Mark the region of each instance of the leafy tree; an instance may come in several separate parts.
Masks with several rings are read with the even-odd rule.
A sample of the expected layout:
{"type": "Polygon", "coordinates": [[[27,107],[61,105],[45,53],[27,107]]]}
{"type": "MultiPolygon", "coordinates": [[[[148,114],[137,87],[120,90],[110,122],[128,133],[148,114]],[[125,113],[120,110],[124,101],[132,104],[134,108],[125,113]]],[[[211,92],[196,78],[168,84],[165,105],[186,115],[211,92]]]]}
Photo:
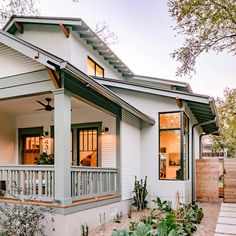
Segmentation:
{"type": "Polygon", "coordinates": [[[235,107],[236,101],[236,89],[232,89],[226,88],[224,91],[224,98],[217,98],[216,100],[216,104],[218,112],[219,117],[220,129],[220,135],[218,136],[213,136],[212,134],[211,138],[213,142],[213,147],[216,151],[223,152],[225,147],[227,150],[227,156],[230,157],[235,157],[236,143],[236,105],[235,107]]]}
{"type": "Polygon", "coordinates": [[[196,70],[194,69],[197,57],[202,53],[210,50],[218,52],[226,51],[235,55],[236,53],[236,0],[168,0],[169,11],[171,15],[171,17],[175,19],[177,25],[174,29],[178,31],[179,34],[185,35],[185,41],[183,46],[173,52],[171,56],[181,63],[181,65],[177,70],[177,76],[189,75],[196,70]]]}
{"type": "Polygon", "coordinates": [[[3,26],[9,19],[12,15],[28,15],[26,16],[33,15],[39,15],[40,12],[36,6],[36,4],[38,0],[3,0],[2,4],[0,6],[0,26],[3,26]]]}

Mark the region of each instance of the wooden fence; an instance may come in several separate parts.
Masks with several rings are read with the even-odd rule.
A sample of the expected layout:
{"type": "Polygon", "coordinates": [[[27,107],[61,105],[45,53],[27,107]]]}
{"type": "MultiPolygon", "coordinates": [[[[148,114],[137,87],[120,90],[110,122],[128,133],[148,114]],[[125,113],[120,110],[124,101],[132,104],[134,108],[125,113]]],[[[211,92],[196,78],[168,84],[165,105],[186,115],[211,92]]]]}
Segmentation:
{"type": "Polygon", "coordinates": [[[225,159],[224,162],[224,198],[224,202],[236,203],[236,158],[232,158],[234,159],[225,159]]]}
{"type": "Polygon", "coordinates": [[[196,199],[197,201],[208,202],[218,202],[219,200],[219,164],[218,160],[196,160],[196,199]]]}

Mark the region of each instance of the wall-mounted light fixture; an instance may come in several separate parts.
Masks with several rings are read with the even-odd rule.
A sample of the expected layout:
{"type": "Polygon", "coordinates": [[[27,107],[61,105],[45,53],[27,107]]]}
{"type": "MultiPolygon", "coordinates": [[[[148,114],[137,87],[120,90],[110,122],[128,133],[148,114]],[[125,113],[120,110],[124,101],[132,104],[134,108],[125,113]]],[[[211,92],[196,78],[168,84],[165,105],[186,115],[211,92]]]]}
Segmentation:
{"type": "Polygon", "coordinates": [[[103,127],[103,128],[100,133],[101,134],[106,134],[109,130],[109,128],[107,127],[103,127]]]}

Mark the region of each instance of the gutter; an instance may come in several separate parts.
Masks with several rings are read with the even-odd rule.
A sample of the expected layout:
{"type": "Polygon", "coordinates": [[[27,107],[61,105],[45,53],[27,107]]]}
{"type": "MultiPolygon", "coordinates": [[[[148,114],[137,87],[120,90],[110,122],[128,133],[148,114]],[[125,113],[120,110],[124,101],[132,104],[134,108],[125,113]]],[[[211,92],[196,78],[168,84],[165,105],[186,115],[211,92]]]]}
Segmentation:
{"type": "Polygon", "coordinates": [[[65,71],[66,71],[74,75],[78,79],[82,82],[86,84],[88,86],[92,88],[99,93],[106,97],[110,100],[114,102],[123,108],[136,116],[142,120],[146,122],[151,125],[155,125],[155,120],[151,117],[147,115],[140,111],[136,108],[131,105],[118,96],[113,92],[106,87],[99,83],[73,66],[69,63],[67,63],[63,65],[65,71]]]}

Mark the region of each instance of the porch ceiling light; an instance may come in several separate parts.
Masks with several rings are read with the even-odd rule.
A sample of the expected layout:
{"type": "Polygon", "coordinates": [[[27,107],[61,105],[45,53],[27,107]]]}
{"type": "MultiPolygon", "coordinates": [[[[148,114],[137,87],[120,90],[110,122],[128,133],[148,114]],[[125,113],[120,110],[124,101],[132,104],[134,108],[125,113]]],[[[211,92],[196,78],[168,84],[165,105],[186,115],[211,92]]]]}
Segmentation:
{"type": "Polygon", "coordinates": [[[103,127],[103,128],[100,133],[101,134],[106,134],[109,130],[109,128],[107,127],[103,127]]]}

